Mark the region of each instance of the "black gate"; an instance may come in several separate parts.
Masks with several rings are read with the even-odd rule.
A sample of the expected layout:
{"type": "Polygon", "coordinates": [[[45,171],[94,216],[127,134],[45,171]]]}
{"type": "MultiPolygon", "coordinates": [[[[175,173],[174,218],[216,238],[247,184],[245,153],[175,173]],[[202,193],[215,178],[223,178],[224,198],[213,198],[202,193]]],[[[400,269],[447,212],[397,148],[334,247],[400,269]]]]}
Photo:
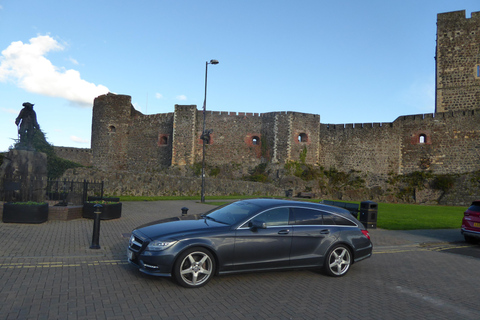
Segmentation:
{"type": "Polygon", "coordinates": [[[82,182],[75,181],[59,180],[48,180],[47,185],[46,193],[47,199],[60,201],[66,204],[81,205],[87,200],[89,196],[94,196],[103,198],[104,186],[104,182],[92,182],[85,180],[82,182]]]}

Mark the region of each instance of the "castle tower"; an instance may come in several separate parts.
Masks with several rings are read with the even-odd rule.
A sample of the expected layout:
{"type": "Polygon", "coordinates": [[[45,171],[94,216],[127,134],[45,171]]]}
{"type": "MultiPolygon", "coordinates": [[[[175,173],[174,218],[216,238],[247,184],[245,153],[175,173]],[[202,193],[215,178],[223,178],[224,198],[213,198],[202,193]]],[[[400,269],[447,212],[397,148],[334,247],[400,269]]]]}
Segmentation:
{"type": "Polygon", "coordinates": [[[470,110],[480,108],[480,12],[472,12],[471,18],[466,18],[465,10],[452,12],[437,14],[437,37],[436,60],[436,100],[435,113],[441,112],[463,110],[470,110]]]}
{"type": "Polygon", "coordinates": [[[132,116],[135,111],[131,103],[131,97],[127,95],[118,95],[109,93],[95,98],[93,107],[91,147],[92,151],[92,165],[98,168],[118,170],[126,169],[128,145],[128,133],[129,122],[132,116]]]}

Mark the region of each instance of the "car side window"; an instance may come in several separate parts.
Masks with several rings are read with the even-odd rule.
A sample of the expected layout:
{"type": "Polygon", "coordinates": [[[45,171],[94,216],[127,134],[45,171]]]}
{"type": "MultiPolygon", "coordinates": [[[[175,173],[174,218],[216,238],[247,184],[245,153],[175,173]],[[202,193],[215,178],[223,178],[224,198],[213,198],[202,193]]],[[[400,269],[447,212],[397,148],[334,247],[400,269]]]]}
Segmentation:
{"type": "Polygon", "coordinates": [[[334,225],[336,224],[334,218],[336,216],[330,213],[324,212],[323,215],[323,224],[326,225],[334,225]]]}
{"type": "Polygon", "coordinates": [[[340,216],[336,215],[332,215],[333,217],[333,219],[336,225],[352,226],[356,226],[356,224],[349,220],[340,216]]]}
{"type": "Polygon", "coordinates": [[[322,217],[322,211],[314,210],[306,208],[292,208],[292,210],[294,214],[295,224],[298,225],[321,225],[323,224],[322,217]]]}
{"type": "Polygon", "coordinates": [[[272,209],[262,213],[253,219],[253,220],[262,221],[266,223],[267,227],[269,226],[273,226],[288,225],[289,219],[289,208],[284,207],[286,208],[278,208],[272,209]]]}

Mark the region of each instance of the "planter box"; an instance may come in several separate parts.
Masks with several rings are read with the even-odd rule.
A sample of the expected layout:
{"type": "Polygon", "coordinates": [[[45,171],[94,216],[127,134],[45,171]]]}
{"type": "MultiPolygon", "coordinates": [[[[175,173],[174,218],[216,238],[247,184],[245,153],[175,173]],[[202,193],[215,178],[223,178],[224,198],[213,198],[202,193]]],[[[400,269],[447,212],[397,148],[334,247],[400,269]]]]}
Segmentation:
{"type": "Polygon", "coordinates": [[[48,221],[48,205],[47,203],[39,205],[32,205],[17,203],[4,203],[3,210],[3,214],[2,221],[6,223],[42,223],[48,221]]]}
{"type": "MultiPolygon", "coordinates": [[[[115,203],[113,204],[100,204],[103,206],[102,211],[100,215],[100,219],[103,220],[107,220],[120,218],[121,216],[122,203],[115,203]]],[[[96,205],[95,203],[91,203],[85,202],[83,208],[83,218],[92,219],[96,218],[95,217],[95,210],[94,206],[96,205]]]]}

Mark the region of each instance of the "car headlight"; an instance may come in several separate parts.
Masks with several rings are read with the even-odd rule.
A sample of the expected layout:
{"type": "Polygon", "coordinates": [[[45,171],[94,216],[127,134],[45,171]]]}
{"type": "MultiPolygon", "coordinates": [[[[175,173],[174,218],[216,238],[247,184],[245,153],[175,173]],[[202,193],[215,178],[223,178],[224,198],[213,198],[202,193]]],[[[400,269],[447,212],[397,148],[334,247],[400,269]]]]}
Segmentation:
{"type": "Polygon", "coordinates": [[[161,251],[166,249],[176,243],[178,241],[169,241],[159,240],[155,240],[151,242],[150,242],[147,247],[146,250],[153,251],[161,251]]]}

